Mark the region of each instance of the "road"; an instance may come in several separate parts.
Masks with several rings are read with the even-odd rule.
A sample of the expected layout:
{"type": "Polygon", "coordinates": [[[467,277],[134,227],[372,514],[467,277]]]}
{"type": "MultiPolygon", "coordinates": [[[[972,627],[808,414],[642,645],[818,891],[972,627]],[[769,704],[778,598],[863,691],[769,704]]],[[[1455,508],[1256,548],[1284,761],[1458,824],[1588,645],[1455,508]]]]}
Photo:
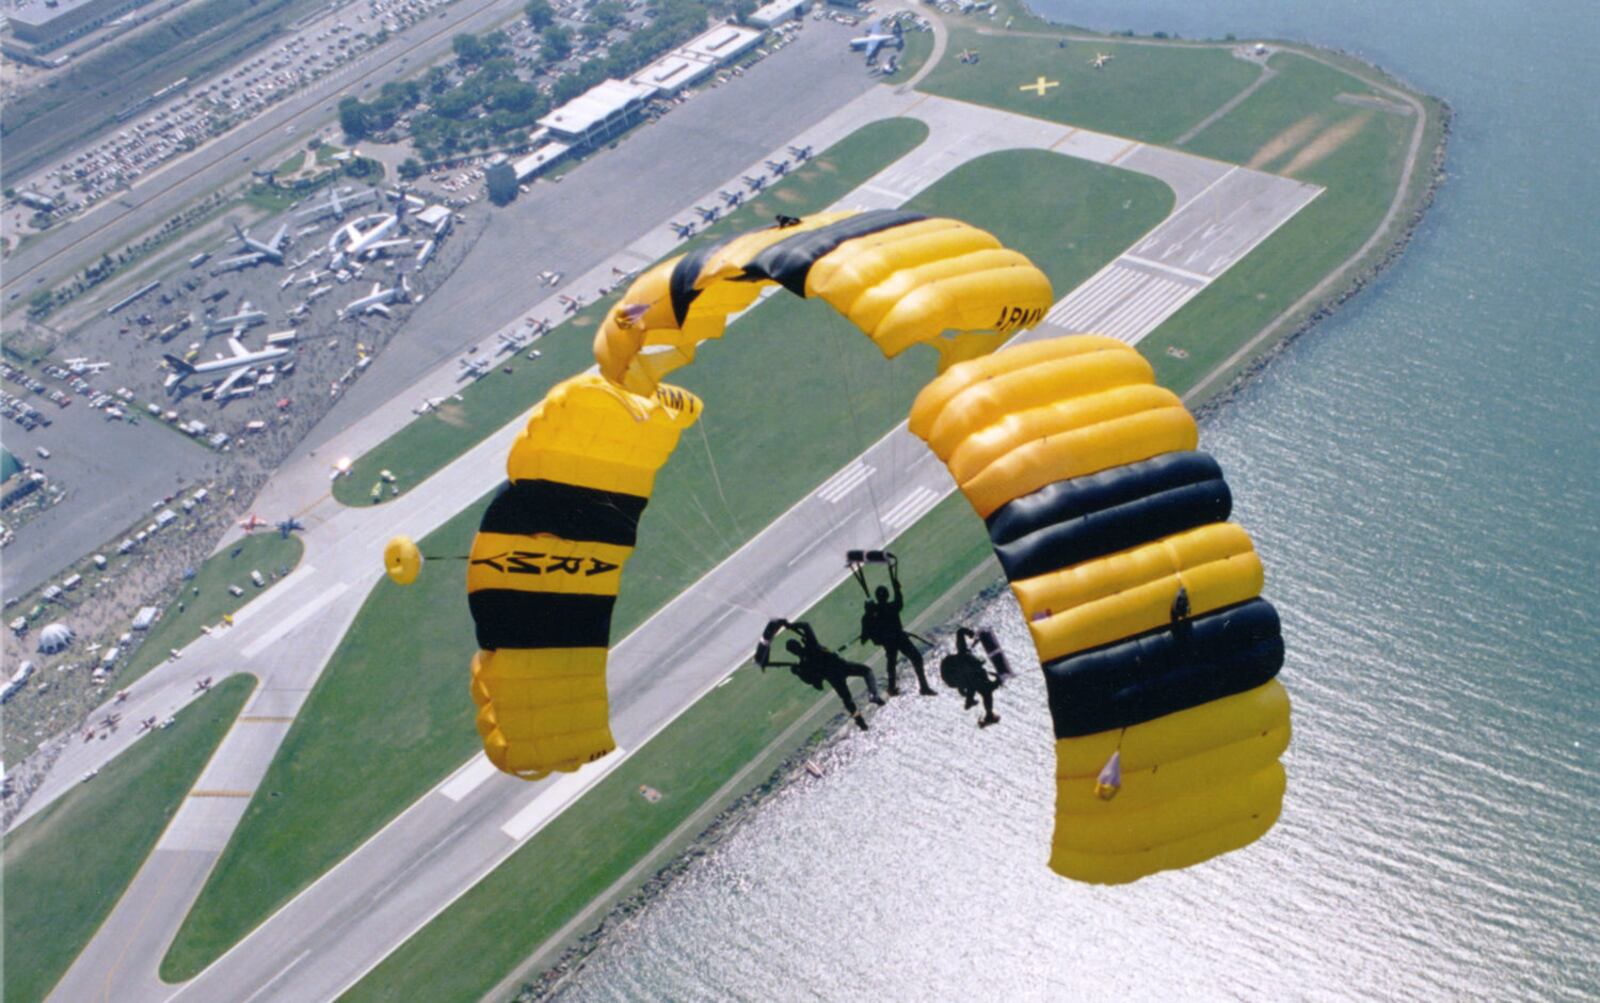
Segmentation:
{"type": "MultiPolygon", "coordinates": [[[[885,544],[954,489],[942,466],[901,425],[614,647],[609,674],[618,753],[581,774],[528,785],[499,775],[477,757],[294,899],[216,963],[181,988],[163,985],[155,975],[161,956],[246,805],[283,734],[378,573],[374,556],[393,531],[422,535],[496,484],[505,451],[518,430],[515,421],[401,498],[375,509],[345,509],[326,497],[326,466],[309,458],[291,466],[270,488],[278,504],[305,504],[307,564],[252,607],[227,637],[206,638],[188,655],[149,674],[125,711],[129,720],[185,702],[195,675],[252,670],[264,681],[130,888],[53,995],[60,1000],[302,1000],[331,998],[355,981],[603,775],[747,658],[751,640],[768,615],[796,615],[842,580],[839,546],[885,544]]],[[[896,206],[964,161],[999,148],[1040,148],[1149,173],[1169,183],[1179,198],[1173,214],[1126,253],[1060,301],[1036,334],[1056,334],[1091,323],[1134,343],[1320,193],[1312,186],[1138,143],[956,102],[879,87],[788,142],[825,146],[866,123],[898,114],[918,117],[931,127],[928,141],[840,201],[843,208],[896,206]]],[[[27,810],[36,811],[91,764],[102,762],[129,741],[121,736],[67,753],[27,810]]],[[[396,422],[377,411],[341,442],[378,441],[396,422]]],[[[664,221],[627,250],[648,259],[663,240],[664,221]]]]}
{"type": "Polygon", "coordinates": [[[15,294],[27,294],[66,275],[103,250],[125,244],[190,202],[240,178],[293,140],[285,130],[294,125],[294,135],[302,138],[326,121],[340,96],[362,92],[416,72],[420,66],[449,52],[451,36],[459,32],[484,32],[523,6],[521,0],[459,0],[438,16],[415,24],[381,46],[271,108],[244,125],[151,173],[118,198],[106,200],[82,217],[45,232],[6,261],[6,302],[9,307],[15,294]]]}

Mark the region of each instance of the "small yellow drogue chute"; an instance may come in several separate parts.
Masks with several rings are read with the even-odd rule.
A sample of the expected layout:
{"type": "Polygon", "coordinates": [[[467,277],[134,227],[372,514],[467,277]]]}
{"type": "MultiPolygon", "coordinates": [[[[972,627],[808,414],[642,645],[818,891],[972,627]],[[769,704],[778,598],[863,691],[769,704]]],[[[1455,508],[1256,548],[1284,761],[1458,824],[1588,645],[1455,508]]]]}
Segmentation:
{"type": "Polygon", "coordinates": [[[412,584],[419,575],[424,559],[419,549],[409,536],[399,535],[391,539],[387,544],[384,551],[384,563],[386,572],[390,579],[402,586],[412,584]]]}

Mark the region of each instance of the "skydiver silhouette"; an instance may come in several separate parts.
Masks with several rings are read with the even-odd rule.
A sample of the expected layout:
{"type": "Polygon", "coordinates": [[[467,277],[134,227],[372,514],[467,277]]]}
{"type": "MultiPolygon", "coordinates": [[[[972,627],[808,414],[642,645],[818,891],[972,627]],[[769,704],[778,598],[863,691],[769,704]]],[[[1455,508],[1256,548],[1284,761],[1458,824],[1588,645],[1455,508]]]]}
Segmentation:
{"type": "MultiPolygon", "coordinates": [[[[898,656],[905,653],[917,677],[920,695],[937,695],[929,685],[925,675],[923,657],[900,620],[904,602],[903,589],[898,578],[897,561],[892,555],[886,554],[890,578],[893,589],[892,597],[888,587],[880,585],[864,604],[859,640],[879,645],[883,649],[886,665],[887,691],[890,696],[898,696],[897,675],[898,656]]],[[[865,576],[857,569],[857,581],[866,589],[865,576]]]]}
{"type": "Polygon", "coordinates": [[[763,667],[789,667],[797,678],[820,691],[825,682],[832,687],[859,729],[865,731],[869,727],[850,694],[849,679],[856,676],[864,679],[872,702],[880,706],[885,702],[878,692],[875,679],[869,667],[858,663],[849,662],[819,642],[812,627],[806,622],[783,623],[799,636],[786,641],[785,648],[797,660],[790,662],[766,661],[763,667]]]}
{"type": "Polygon", "coordinates": [[[979,656],[968,647],[976,632],[964,625],[956,632],[956,652],[942,659],[940,666],[940,675],[944,682],[965,698],[964,709],[971,709],[981,697],[985,715],[977,722],[980,728],[996,723],[1001,719],[993,712],[993,692],[1000,684],[999,676],[991,676],[979,656]]]}

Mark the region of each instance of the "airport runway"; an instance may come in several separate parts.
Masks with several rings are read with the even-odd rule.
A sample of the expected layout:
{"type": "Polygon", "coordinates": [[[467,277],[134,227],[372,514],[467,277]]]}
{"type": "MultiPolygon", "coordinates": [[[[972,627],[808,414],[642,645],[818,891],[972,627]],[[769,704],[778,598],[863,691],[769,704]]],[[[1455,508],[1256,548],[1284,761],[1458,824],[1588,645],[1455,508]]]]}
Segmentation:
{"type": "MultiPolygon", "coordinates": [[[[527,784],[498,775],[477,757],[293,900],[210,968],[182,987],[163,986],[155,976],[160,959],[292,719],[379,572],[375,556],[389,535],[402,529],[419,537],[494,486],[517,423],[512,423],[409,493],[376,509],[346,509],[326,497],[326,465],[307,458],[269,488],[277,503],[307,505],[306,565],[245,610],[227,636],[207,637],[139,683],[124,712],[129,721],[188,701],[195,677],[252,671],[264,680],[138,876],[52,997],[59,999],[305,1000],[330,998],[351,984],[611,768],[745,660],[765,616],[797,614],[843,579],[839,547],[886,544],[954,488],[943,467],[901,425],[616,646],[609,671],[618,754],[575,776],[527,784]]],[[[1092,321],[1134,342],[1316,196],[1318,188],[1140,144],[942,99],[876,88],[790,142],[827,144],[867,122],[898,113],[929,123],[929,141],[842,200],[841,206],[898,204],[968,158],[1006,147],[1044,148],[1153,173],[1180,194],[1175,213],[1132,248],[1056,305],[1052,318],[1093,310],[1092,321]],[[1183,295],[1153,282],[1183,280],[1183,295]]],[[[123,735],[68,751],[26,809],[32,813],[132,740],[123,735]]],[[[648,258],[673,241],[662,225],[628,249],[648,258]]],[[[359,433],[377,441],[398,425],[391,408],[359,433]]],[[[1059,334],[1067,327],[1048,321],[1035,335],[1059,334]]]]}

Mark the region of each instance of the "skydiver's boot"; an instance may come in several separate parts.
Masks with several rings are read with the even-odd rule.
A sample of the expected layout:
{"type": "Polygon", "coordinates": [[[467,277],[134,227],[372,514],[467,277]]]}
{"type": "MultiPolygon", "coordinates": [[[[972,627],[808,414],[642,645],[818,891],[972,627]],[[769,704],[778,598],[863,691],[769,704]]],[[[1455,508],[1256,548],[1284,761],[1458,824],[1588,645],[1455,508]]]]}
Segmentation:
{"type": "Polygon", "coordinates": [[[863,716],[858,712],[853,715],[854,722],[860,731],[868,731],[868,725],[863,716]]]}
{"type": "Polygon", "coordinates": [[[985,728],[990,725],[998,723],[1000,719],[999,716],[991,711],[978,721],[979,728],[985,728]]]}

